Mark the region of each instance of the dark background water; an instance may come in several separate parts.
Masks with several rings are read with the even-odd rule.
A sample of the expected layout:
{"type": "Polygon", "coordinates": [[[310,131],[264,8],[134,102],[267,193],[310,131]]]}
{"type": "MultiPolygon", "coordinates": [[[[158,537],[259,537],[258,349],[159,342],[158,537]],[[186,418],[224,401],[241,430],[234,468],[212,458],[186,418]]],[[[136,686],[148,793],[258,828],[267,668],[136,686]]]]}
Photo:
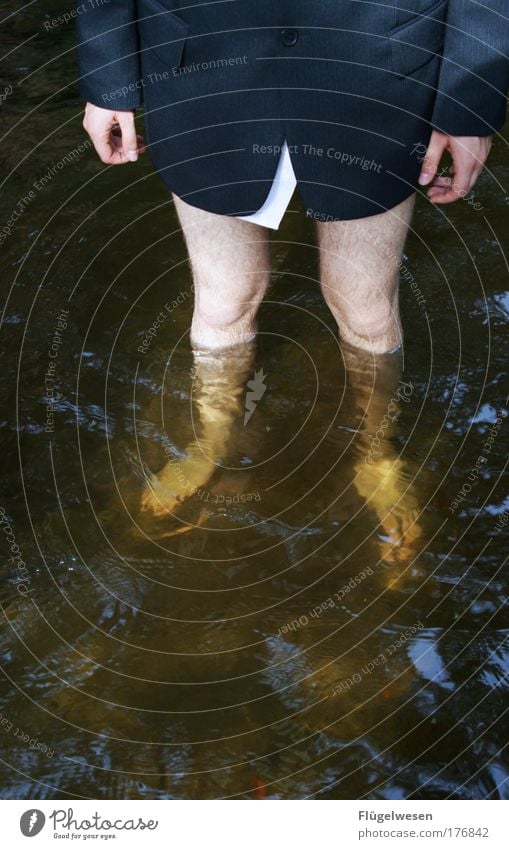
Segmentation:
{"type": "Polygon", "coordinates": [[[384,409],[367,384],[348,385],[332,320],[319,292],[313,229],[297,199],[273,239],[274,275],[260,318],[254,369],[264,369],[267,389],[247,427],[233,426],[228,453],[200,497],[189,498],[177,517],[153,521],[139,509],[142,491],[137,456],[156,471],[168,458],[165,445],[182,454],[193,435],[193,365],[188,339],[192,305],[190,273],[173,206],[147,160],[125,168],[105,169],[87,147],[68,162],[68,154],[85,141],[77,92],[73,24],[45,29],[44,22],[69,9],[67,2],[34,3],[9,18],[19,4],[1,2],[2,225],[11,228],[2,243],[2,403],[1,668],[0,742],[3,798],[507,798],[508,615],[507,610],[507,380],[509,292],[506,256],[509,194],[508,132],[498,139],[471,203],[436,209],[420,197],[405,259],[424,301],[402,280],[402,306],[406,336],[403,378],[413,389],[383,447],[398,471],[391,487],[354,484],[370,443],[370,433],[360,427],[364,392],[384,409]],[[396,490],[417,511],[420,535],[392,555],[381,516],[396,490]],[[180,298],[145,355],[136,350],[165,302],[180,298]],[[55,329],[61,330],[51,378],[47,378],[55,329]],[[24,565],[11,559],[13,537],[24,565]],[[480,455],[485,458],[480,475],[471,473],[480,455]],[[188,522],[188,533],[164,535],[188,522]]]}

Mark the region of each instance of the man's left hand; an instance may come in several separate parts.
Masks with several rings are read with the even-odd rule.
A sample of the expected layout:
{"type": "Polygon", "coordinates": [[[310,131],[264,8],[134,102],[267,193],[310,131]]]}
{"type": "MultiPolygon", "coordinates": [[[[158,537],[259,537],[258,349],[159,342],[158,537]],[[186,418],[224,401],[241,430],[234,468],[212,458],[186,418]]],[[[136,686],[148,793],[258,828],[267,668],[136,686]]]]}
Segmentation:
{"type": "Polygon", "coordinates": [[[465,136],[449,136],[434,130],[431,136],[419,178],[419,185],[424,186],[430,186],[426,196],[433,202],[439,204],[450,203],[465,197],[475,184],[484,166],[492,144],[492,136],[483,137],[465,136]],[[452,165],[446,170],[439,173],[439,165],[443,154],[448,149],[452,159],[452,165]]]}

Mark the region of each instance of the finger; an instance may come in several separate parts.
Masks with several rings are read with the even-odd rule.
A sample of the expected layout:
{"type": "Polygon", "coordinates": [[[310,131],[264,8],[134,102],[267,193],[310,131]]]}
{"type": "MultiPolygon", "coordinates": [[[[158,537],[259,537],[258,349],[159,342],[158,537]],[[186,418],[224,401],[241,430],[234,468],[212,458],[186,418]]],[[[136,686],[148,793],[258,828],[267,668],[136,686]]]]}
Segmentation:
{"type": "Polygon", "coordinates": [[[492,137],[485,137],[482,149],[475,162],[471,178],[470,189],[474,186],[485,167],[492,145],[492,137]]]}
{"type": "Polygon", "coordinates": [[[115,164],[121,164],[125,163],[125,159],[123,155],[122,142],[122,138],[120,133],[116,134],[113,130],[110,137],[111,148],[113,152],[115,159],[115,164]]]}
{"type": "Polygon", "coordinates": [[[454,170],[454,166],[452,165],[447,168],[442,170],[433,180],[428,190],[427,195],[430,200],[444,195],[452,186],[454,170]]]}
{"type": "Polygon", "coordinates": [[[432,199],[438,197],[443,197],[446,193],[450,191],[453,183],[454,168],[453,164],[447,169],[447,173],[444,173],[434,179],[427,192],[428,198],[432,199]]]}
{"type": "Polygon", "coordinates": [[[475,166],[475,163],[468,154],[466,155],[462,153],[454,154],[454,163],[455,167],[452,186],[452,192],[455,196],[454,200],[464,197],[470,189],[472,179],[475,166]]]}
{"type": "Polygon", "coordinates": [[[143,136],[137,134],[137,138],[138,152],[141,154],[145,153],[147,148],[146,147],[143,136]]]}
{"type": "Polygon", "coordinates": [[[440,187],[436,187],[431,189],[427,192],[427,196],[430,201],[434,202],[441,201],[445,198],[450,194],[450,189],[440,187]]]}
{"type": "Polygon", "coordinates": [[[116,154],[110,138],[110,132],[109,130],[103,133],[91,135],[91,140],[98,155],[102,162],[108,164],[112,164],[112,160],[116,154]]]}
{"type": "Polygon", "coordinates": [[[465,183],[457,184],[446,188],[442,186],[436,186],[431,188],[427,193],[429,199],[433,201],[433,203],[452,203],[465,197],[470,190],[470,182],[469,180],[465,183]]]}
{"type": "Polygon", "coordinates": [[[430,187],[430,191],[432,188],[439,187],[443,188],[452,186],[452,177],[443,175],[445,176],[437,176],[433,181],[430,187]]]}
{"type": "Polygon", "coordinates": [[[451,184],[448,188],[441,186],[431,187],[427,194],[429,199],[433,202],[442,204],[451,203],[465,196],[469,190],[470,180],[473,168],[472,161],[468,154],[468,151],[460,147],[454,147],[450,149],[453,157],[453,163],[450,169],[452,176],[452,180],[451,184]]]}
{"type": "Polygon", "coordinates": [[[431,136],[430,140],[422,166],[418,181],[420,185],[428,185],[433,179],[437,173],[442,155],[447,145],[448,141],[446,136],[434,131],[431,136]]]}
{"type": "Polygon", "coordinates": [[[469,188],[472,189],[484,169],[484,165],[476,165],[473,170],[472,176],[471,177],[470,184],[469,188]]]}
{"type": "Polygon", "coordinates": [[[124,161],[137,161],[138,157],[138,144],[134,116],[134,112],[118,112],[116,118],[120,127],[122,135],[122,146],[121,153],[124,157],[124,161]]]}

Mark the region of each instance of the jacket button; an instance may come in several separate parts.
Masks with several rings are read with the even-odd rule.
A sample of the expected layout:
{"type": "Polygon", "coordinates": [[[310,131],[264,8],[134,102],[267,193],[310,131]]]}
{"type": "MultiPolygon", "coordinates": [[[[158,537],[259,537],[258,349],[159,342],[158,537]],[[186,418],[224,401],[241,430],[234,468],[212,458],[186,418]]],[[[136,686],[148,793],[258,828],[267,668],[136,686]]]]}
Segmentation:
{"type": "Polygon", "coordinates": [[[282,42],[285,46],[289,47],[293,46],[297,43],[299,35],[297,30],[293,29],[285,29],[281,31],[280,36],[282,42]]]}

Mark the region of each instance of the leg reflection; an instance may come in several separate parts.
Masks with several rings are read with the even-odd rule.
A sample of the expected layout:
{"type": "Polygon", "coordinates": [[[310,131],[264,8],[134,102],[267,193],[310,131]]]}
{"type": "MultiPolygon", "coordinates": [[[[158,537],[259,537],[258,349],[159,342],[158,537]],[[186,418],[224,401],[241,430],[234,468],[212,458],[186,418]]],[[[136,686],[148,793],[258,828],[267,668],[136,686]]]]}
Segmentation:
{"type": "Polygon", "coordinates": [[[220,461],[227,452],[233,426],[243,414],[243,401],[246,381],[252,369],[255,350],[255,339],[221,350],[209,350],[197,347],[193,348],[194,360],[194,384],[193,399],[198,411],[196,437],[186,446],[184,459],[169,460],[157,474],[150,474],[141,502],[142,509],[158,516],[175,513],[184,501],[206,485],[216,470],[220,461]]]}

